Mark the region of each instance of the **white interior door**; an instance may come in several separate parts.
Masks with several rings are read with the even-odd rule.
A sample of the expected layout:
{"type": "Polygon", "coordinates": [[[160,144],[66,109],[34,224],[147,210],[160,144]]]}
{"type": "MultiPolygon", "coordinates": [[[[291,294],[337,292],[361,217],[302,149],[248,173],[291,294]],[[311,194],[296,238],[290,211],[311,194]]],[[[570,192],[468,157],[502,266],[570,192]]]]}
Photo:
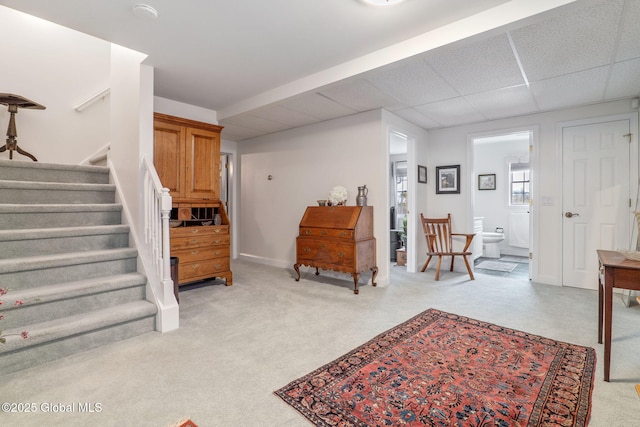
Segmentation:
{"type": "Polygon", "coordinates": [[[630,193],[630,145],[629,140],[630,124],[629,119],[584,125],[564,127],[562,132],[563,167],[563,285],[597,290],[597,272],[598,266],[596,249],[613,249],[628,248],[629,237],[630,193]]]}

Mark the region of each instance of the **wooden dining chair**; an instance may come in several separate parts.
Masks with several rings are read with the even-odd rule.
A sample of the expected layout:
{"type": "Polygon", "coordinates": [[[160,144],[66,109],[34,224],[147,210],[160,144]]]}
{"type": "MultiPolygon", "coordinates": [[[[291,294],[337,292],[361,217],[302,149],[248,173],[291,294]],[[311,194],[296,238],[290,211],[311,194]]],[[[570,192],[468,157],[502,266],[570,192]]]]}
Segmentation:
{"type": "Polygon", "coordinates": [[[435,280],[439,281],[442,257],[449,256],[451,257],[450,271],[453,271],[455,256],[462,256],[471,279],[474,280],[474,275],[468,260],[467,256],[472,255],[472,252],[468,250],[474,237],[473,233],[469,234],[451,233],[451,214],[448,214],[446,218],[426,218],[420,213],[420,217],[427,243],[427,259],[420,272],[424,272],[428,266],[433,256],[437,256],[438,260],[436,269],[435,280]],[[467,238],[462,251],[453,251],[453,236],[461,236],[467,238]]]}

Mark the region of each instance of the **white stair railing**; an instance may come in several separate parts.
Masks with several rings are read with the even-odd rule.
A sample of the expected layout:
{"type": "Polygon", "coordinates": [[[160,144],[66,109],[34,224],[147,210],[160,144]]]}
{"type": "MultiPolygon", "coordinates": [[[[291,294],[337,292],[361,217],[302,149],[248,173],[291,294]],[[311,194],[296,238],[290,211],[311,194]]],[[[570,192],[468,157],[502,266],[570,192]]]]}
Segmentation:
{"type": "Polygon", "coordinates": [[[144,191],[144,232],[145,244],[149,250],[155,270],[162,283],[162,288],[157,296],[163,306],[175,305],[176,301],[173,291],[173,282],[171,277],[169,231],[169,221],[172,204],[172,199],[167,188],[163,188],[153,164],[145,157],[143,161],[144,191]]]}

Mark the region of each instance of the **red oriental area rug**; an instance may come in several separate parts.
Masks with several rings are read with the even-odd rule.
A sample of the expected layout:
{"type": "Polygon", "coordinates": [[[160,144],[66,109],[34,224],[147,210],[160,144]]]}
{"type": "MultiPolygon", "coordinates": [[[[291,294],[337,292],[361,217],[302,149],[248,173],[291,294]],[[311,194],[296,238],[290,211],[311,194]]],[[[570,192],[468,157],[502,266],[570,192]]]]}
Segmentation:
{"type": "Polygon", "coordinates": [[[433,309],[429,310],[383,333],[349,353],[276,391],[277,395],[317,426],[500,426],[586,426],[589,419],[596,357],[594,349],[565,343],[433,309]]]}

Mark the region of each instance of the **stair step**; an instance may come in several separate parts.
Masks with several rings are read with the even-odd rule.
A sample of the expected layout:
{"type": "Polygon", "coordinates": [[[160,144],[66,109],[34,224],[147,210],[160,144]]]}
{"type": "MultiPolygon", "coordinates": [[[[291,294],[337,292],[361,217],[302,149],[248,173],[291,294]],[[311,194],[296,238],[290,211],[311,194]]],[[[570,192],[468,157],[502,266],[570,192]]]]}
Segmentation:
{"type": "Polygon", "coordinates": [[[7,335],[5,344],[0,345],[0,376],[35,366],[76,353],[108,344],[153,330],[155,323],[155,316],[157,309],[154,304],[147,301],[137,301],[85,314],[76,315],[31,325],[27,328],[10,329],[2,332],[7,335]],[[28,331],[28,339],[23,339],[20,335],[23,329],[28,331]]]}
{"type": "Polygon", "coordinates": [[[0,376],[25,369],[134,336],[155,331],[157,305],[147,300],[147,277],[138,272],[138,251],[130,246],[130,227],[122,224],[123,205],[115,203],[116,187],[110,183],[109,168],[96,166],[58,165],[35,162],[0,160],[0,294],[0,328],[6,343],[0,345],[0,376]],[[29,332],[27,340],[20,337],[22,330],[29,332]]]}
{"type": "Polygon", "coordinates": [[[109,183],[109,168],[98,166],[76,165],[65,165],[36,162],[30,162],[6,160],[0,160],[0,180],[32,181],[51,182],[78,182],[104,184],[109,183]]]}
{"type": "Polygon", "coordinates": [[[107,249],[127,247],[129,243],[129,227],[124,225],[106,225],[102,226],[68,227],[18,230],[0,230],[0,259],[15,258],[27,254],[34,256],[60,253],[71,248],[75,252],[89,250],[107,249]]]}
{"type": "Polygon", "coordinates": [[[122,205],[116,204],[0,204],[0,229],[10,230],[67,227],[77,226],[108,225],[122,224],[122,205]]]}
{"type": "Polygon", "coordinates": [[[16,204],[41,204],[45,203],[90,204],[115,203],[115,186],[111,184],[58,183],[4,180],[0,180],[0,199],[3,203],[16,204]]]}
{"type": "Polygon", "coordinates": [[[136,273],[100,277],[92,279],[76,281],[24,289],[4,289],[8,292],[0,298],[3,302],[3,310],[2,329],[9,329],[43,321],[50,320],[113,306],[132,301],[145,300],[145,294],[146,276],[136,273]]]}
{"type": "Polygon", "coordinates": [[[89,279],[107,275],[123,274],[132,272],[137,270],[137,250],[132,248],[115,249],[77,252],[72,252],[60,254],[18,258],[0,260],[0,282],[4,288],[8,288],[16,290],[45,285],[79,280],[83,278],[89,279]]]}

